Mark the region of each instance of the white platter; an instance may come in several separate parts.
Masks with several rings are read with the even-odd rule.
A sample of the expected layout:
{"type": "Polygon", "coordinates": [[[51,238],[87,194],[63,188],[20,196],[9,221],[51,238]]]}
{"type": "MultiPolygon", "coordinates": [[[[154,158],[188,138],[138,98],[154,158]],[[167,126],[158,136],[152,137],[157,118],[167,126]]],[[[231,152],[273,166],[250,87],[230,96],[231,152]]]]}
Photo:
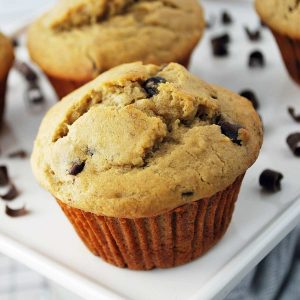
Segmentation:
{"type": "MultiPolygon", "coordinates": [[[[300,130],[299,124],[295,123],[287,113],[287,105],[295,106],[300,112],[300,88],[290,80],[284,67],[277,47],[269,31],[264,28],[262,43],[248,42],[242,26],[246,24],[253,28],[259,23],[250,1],[225,1],[210,0],[204,1],[207,15],[218,15],[223,8],[230,10],[235,20],[234,25],[226,27],[217,24],[211,29],[207,31],[192,60],[191,71],[206,80],[228,87],[237,92],[245,88],[251,88],[256,91],[261,103],[260,113],[263,117],[265,128],[265,139],[260,158],[247,174],[239,198],[231,225],[223,240],[212,250],[203,257],[187,265],[167,270],[157,270],[146,272],[136,272],[110,266],[90,253],[81,242],[51,196],[37,185],[31,173],[29,160],[8,160],[4,155],[12,150],[24,148],[30,152],[35,134],[45,110],[56,101],[54,93],[43,78],[42,83],[48,99],[47,106],[43,112],[34,114],[27,109],[23,98],[25,83],[14,70],[10,77],[5,130],[1,136],[0,145],[3,154],[0,159],[0,164],[8,165],[12,178],[22,193],[16,202],[25,202],[31,214],[15,220],[4,215],[4,205],[0,203],[0,251],[19,261],[86,299],[141,299],[145,300],[176,299],[194,300],[221,299],[282,239],[296,226],[300,215],[300,161],[292,155],[285,142],[287,134],[300,130]],[[272,168],[283,173],[282,191],[272,195],[262,193],[258,185],[258,176],[264,168],[272,168]],[[233,38],[230,58],[216,59],[211,56],[209,39],[212,35],[228,31],[233,38]],[[267,66],[260,70],[249,70],[247,66],[248,53],[254,49],[260,49],[266,54],[267,66]]],[[[25,49],[18,49],[18,56],[26,59],[25,49]]]]}

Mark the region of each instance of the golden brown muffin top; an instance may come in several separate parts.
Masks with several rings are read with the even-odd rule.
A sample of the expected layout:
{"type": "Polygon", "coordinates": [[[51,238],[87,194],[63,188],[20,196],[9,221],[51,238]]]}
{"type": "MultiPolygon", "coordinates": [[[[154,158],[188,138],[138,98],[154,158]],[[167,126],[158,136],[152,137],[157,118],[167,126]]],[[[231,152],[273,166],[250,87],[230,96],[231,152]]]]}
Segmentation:
{"type": "Polygon", "coordinates": [[[182,62],[187,59],[201,36],[204,28],[204,19],[202,9],[197,0],[106,0],[60,0],[53,9],[41,17],[31,26],[28,36],[28,45],[32,59],[39,64],[42,69],[52,76],[64,79],[83,81],[89,81],[104,71],[123,63],[140,60],[146,63],[162,64],[173,61],[182,62]]]}
{"type": "Polygon", "coordinates": [[[122,65],[110,70],[66,97],[52,108],[44,118],[35,141],[32,159],[32,165],[35,176],[42,186],[63,202],[71,206],[100,215],[132,218],[156,215],[190,202],[210,196],[232,184],[237,177],[245,172],[257,158],[262,141],[262,129],[260,119],[248,100],[222,88],[210,85],[193,76],[181,65],[172,63],[163,67],[133,63],[122,65]]]}
{"type": "Polygon", "coordinates": [[[9,70],[13,63],[14,58],[13,49],[12,45],[9,39],[6,37],[0,32],[0,80],[2,80],[7,74],[9,70]]]}
{"type": "Polygon", "coordinates": [[[292,38],[300,38],[300,0],[256,0],[255,5],[256,5],[256,9],[263,21],[272,29],[284,35],[287,35],[292,38]]]}

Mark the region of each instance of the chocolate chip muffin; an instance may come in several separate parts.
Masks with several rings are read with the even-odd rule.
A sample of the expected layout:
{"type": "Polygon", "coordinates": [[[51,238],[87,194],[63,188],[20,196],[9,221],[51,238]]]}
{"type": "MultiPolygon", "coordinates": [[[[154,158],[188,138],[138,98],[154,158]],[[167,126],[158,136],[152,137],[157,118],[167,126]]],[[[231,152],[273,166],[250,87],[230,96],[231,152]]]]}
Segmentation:
{"type": "Polygon", "coordinates": [[[223,236],[229,224],[244,174],[257,158],[262,142],[262,129],[260,119],[249,101],[223,88],[207,84],[192,75],[181,65],[173,63],[161,67],[139,63],[122,65],[110,70],[66,97],[49,111],[43,120],[36,139],[31,161],[34,173],[39,183],[54,196],[84,242],[94,254],[117,266],[144,270],[156,267],[163,268],[176,266],[191,261],[206,252],[223,236]]]}
{"type": "Polygon", "coordinates": [[[300,0],[256,0],[255,5],[256,5],[256,9],[262,20],[271,30],[277,42],[287,69],[290,75],[296,83],[300,84],[300,0]]]}
{"type": "Polygon", "coordinates": [[[162,64],[172,62],[176,62],[187,65],[193,49],[201,37],[204,27],[204,19],[202,9],[197,0],[137,0],[60,0],[53,9],[41,17],[31,26],[28,36],[28,47],[32,58],[46,73],[60,97],[64,96],[95,77],[104,71],[123,63],[142,61],[146,63],[162,64]]]}
{"type": "Polygon", "coordinates": [[[11,43],[9,39],[7,38],[0,32],[0,128],[1,128],[3,117],[5,104],[6,84],[9,71],[13,63],[14,59],[13,48],[11,43]]]}

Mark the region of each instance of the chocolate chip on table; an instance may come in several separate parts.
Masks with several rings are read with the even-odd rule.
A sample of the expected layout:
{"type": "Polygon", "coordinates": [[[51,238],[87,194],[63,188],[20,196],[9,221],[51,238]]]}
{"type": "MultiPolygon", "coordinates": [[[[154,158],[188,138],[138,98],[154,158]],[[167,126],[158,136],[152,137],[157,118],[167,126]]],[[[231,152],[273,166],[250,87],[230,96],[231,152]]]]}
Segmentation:
{"type": "Polygon", "coordinates": [[[69,172],[69,174],[75,176],[83,171],[83,170],[85,166],[85,162],[80,162],[82,163],[74,163],[70,169],[69,172]]]}
{"type": "Polygon", "coordinates": [[[241,145],[241,141],[239,138],[239,131],[242,127],[241,126],[236,124],[232,124],[228,122],[220,120],[218,124],[221,128],[221,132],[226,136],[234,143],[240,145],[241,145]]]}
{"type": "Polygon", "coordinates": [[[0,165],[0,186],[6,186],[9,182],[9,178],[8,171],[6,166],[2,165],[1,167],[0,165]]]}
{"type": "Polygon", "coordinates": [[[11,208],[7,205],[6,204],[5,211],[6,215],[10,216],[11,217],[18,217],[23,216],[27,214],[28,214],[28,210],[26,209],[25,204],[23,207],[16,209],[11,208]]]}
{"type": "Polygon", "coordinates": [[[211,40],[212,51],[214,56],[221,57],[228,56],[229,53],[228,48],[228,44],[230,43],[231,39],[228,33],[226,33],[221,35],[213,37],[211,40]]]}
{"type": "Polygon", "coordinates": [[[246,26],[244,27],[247,37],[248,37],[250,41],[257,41],[261,40],[261,33],[259,29],[255,30],[253,30],[253,31],[249,29],[250,28],[246,26]]]}
{"type": "Polygon", "coordinates": [[[224,11],[223,11],[221,15],[221,20],[222,24],[227,25],[232,23],[233,21],[233,20],[230,14],[228,13],[230,12],[224,11]]]}
{"type": "Polygon", "coordinates": [[[0,196],[2,200],[9,201],[14,200],[18,195],[19,194],[14,184],[10,183],[8,191],[3,195],[0,196]]]}
{"type": "Polygon", "coordinates": [[[247,98],[252,104],[255,109],[258,109],[259,107],[259,102],[258,102],[256,94],[251,90],[247,89],[246,90],[242,90],[240,93],[241,96],[247,98]]]}
{"type": "Polygon", "coordinates": [[[267,169],[266,168],[261,174],[259,178],[259,183],[262,187],[264,189],[270,192],[277,192],[277,191],[281,190],[281,180],[283,179],[283,175],[279,172],[273,170],[267,169]]]}
{"type": "Polygon", "coordinates": [[[262,52],[258,50],[257,50],[250,53],[248,62],[248,66],[251,68],[260,68],[264,67],[265,63],[265,61],[264,56],[262,52]]]}
{"type": "Polygon", "coordinates": [[[193,196],[194,194],[194,192],[190,191],[186,191],[188,192],[182,192],[182,196],[187,197],[193,196]]]}
{"type": "Polygon", "coordinates": [[[300,132],[296,132],[289,135],[286,140],[289,147],[294,154],[295,156],[300,157],[300,132]]]}
{"type": "Polygon", "coordinates": [[[158,94],[158,88],[159,84],[164,83],[166,83],[166,79],[162,78],[163,77],[155,76],[157,77],[152,77],[148,79],[144,82],[142,86],[148,95],[148,99],[149,98],[153,96],[158,94]]]}
{"type": "Polygon", "coordinates": [[[27,63],[19,61],[16,61],[14,65],[14,66],[25,78],[28,82],[32,82],[38,80],[38,76],[37,74],[27,63]]]}
{"type": "Polygon", "coordinates": [[[21,159],[27,158],[28,155],[26,151],[21,149],[16,151],[15,151],[8,154],[8,157],[11,158],[23,158],[21,159]]]}
{"type": "Polygon", "coordinates": [[[288,107],[288,112],[293,119],[295,121],[299,123],[300,123],[300,113],[298,116],[295,112],[295,109],[292,107],[288,107]]]}

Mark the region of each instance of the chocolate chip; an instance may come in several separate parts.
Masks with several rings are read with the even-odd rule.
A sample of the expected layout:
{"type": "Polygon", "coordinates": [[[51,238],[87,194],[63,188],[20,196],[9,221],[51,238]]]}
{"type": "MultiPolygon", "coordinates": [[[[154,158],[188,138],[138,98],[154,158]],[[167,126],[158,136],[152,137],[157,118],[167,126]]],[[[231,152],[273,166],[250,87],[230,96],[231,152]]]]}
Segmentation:
{"type": "Polygon", "coordinates": [[[247,98],[252,104],[255,109],[258,109],[259,107],[259,103],[257,99],[257,97],[253,91],[246,89],[248,90],[244,90],[240,92],[240,95],[243,97],[247,98]]]}
{"type": "Polygon", "coordinates": [[[15,186],[11,183],[9,187],[9,190],[5,194],[0,196],[3,200],[8,201],[14,200],[18,195],[19,194],[15,186]]]}
{"type": "Polygon", "coordinates": [[[8,154],[8,157],[11,158],[21,158],[23,159],[28,157],[26,156],[28,156],[26,151],[21,149],[16,151],[15,151],[8,154]]]}
{"type": "Polygon", "coordinates": [[[259,29],[251,31],[247,26],[244,27],[247,37],[248,37],[250,41],[257,41],[261,40],[261,33],[259,29]]]}
{"type": "Polygon", "coordinates": [[[283,179],[283,175],[279,172],[273,170],[267,169],[266,168],[261,174],[259,178],[259,183],[262,187],[264,189],[270,192],[277,192],[277,191],[281,190],[281,180],[283,179]]]}
{"type": "Polygon", "coordinates": [[[7,167],[3,165],[1,166],[0,167],[0,186],[5,186],[9,183],[9,179],[7,167]]]}
{"type": "Polygon", "coordinates": [[[223,57],[228,56],[229,53],[228,48],[228,44],[230,43],[231,39],[228,33],[213,37],[211,40],[212,52],[214,56],[219,57],[223,57]]]}
{"type": "Polygon", "coordinates": [[[19,46],[19,42],[17,38],[15,37],[11,39],[11,40],[13,47],[18,47],[19,46]]]}
{"type": "Polygon", "coordinates": [[[250,53],[248,62],[248,66],[251,68],[255,68],[259,67],[260,68],[264,67],[265,63],[265,60],[262,52],[258,50],[257,50],[250,53]]]}
{"type": "Polygon", "coordinates": [[[194,192],[190,191],[186,191],[188,192],[182,192],[182,196],[185,197],[189,197],[194,195],[194,192]]]}
{"type": "Polygon", "coordinates": [[[149,98],[153,96],[158,94],[158,88],[159,84],[164,83],[166,83],[166,79],[165,79],[161,77],[155,76],[157,77],[152,77],[148,79],[144,82],[142,86],[148,95],[148,99],[149,98]]]}
{"type": "Polygon", "coordinates": [[[295,156],[300,157],[300,132],[298,132],[289,135],[286,140],[289,147],[294,154],[295,156]]]}
{"type": "Polygon", "coordinates": [[[69,174],[74,176],[82,172],[85,166],[85,162],[80,162],[82,163],[74,163],[69,171],[69,174]]]}
{"type": "Polygon", "coordinates": [[[40,104],[44,102],[44,96],[40,88],[36,83],[33,83],[29,85],[26,91],[26,99],[28,102],[29,103],[34,105],[36,104],[40,104]]]}
{"type": "Polygon", "coordinates": [[[38,79],[38,75],[37,74],[29,65],[24,62],[18,61],[16,61],[14,65],[15,68],[24,76],[27,81],[32,82],[37,80],[38,79]]]}
{"type": "Polygon", "coordinates": [[[295,109],[292,107],[288,107],[288,111],[290,115],[294,120],[295,121],[299,123],[300,123],[300,113],[298,116],[295,112],[295,109]]]}
{"type": "Polygon", "coordinates": [[[13,209],[11,208],[7,205],[6,204],[5,211],[6,215],[10,216],[11,217],[18,217],[23,216],[27,214],[28,214],[28,212],[26,208],[25,209],[25,205],[22,207],[18,209],[13,209]]]}
{"type": "Polygon", "coordinates": [[[234,143],[240,145],[241,145],[241,141],[239,138],[239,131],[242,127],[240,125],[232,124],[228,122],[220,120],[218,124],[221,128],[221,132],[226,136],[234,143]]]}
{"type": "Polygon", "coordinates": [[[223,11],[221,15],[221,20],[222,24],[227,25],[232,23],[233,21],[231,16],[227,11],[223,11]]]}

